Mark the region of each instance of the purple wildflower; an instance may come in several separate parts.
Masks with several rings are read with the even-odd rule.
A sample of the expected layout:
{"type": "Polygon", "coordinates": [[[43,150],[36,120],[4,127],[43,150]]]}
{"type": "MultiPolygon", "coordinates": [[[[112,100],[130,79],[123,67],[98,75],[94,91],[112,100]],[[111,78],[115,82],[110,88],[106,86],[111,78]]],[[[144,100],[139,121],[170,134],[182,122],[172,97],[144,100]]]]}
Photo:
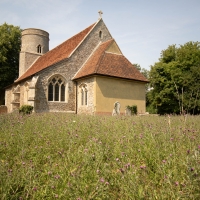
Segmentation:
{"type": "Polygon", "coordinates": [[[102,182],[105,182],[104,178],[102,178],[101,177],[100,182],[104,183],[102,182]]]}

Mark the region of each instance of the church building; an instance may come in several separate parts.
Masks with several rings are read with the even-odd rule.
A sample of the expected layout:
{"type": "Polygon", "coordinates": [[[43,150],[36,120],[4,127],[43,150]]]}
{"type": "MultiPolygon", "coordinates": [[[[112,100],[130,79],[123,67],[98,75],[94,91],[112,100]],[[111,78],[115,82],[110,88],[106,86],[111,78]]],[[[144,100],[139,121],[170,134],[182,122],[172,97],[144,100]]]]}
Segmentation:
{"type": "Polygon", "coordinates": [[[6,88],[5,99],[5,103],[9,113],[23,105],[32,105],[34,108],[34,112],[64,112],[81,114],[102,115],[111,115],[116,102],[120,103],[120,113],[123,115],[127,106],[137,105],[138,113],[145,113],[145,85],[148,81],[128,60],[123,54],[116,42],[111,35],[101,16],[98,21],[62,43],[53,49],[49,51],[49,35],[46,31],[32,28],[22,30],[21,47],[19,69],[19,77],[14,83],[6,88]]]}

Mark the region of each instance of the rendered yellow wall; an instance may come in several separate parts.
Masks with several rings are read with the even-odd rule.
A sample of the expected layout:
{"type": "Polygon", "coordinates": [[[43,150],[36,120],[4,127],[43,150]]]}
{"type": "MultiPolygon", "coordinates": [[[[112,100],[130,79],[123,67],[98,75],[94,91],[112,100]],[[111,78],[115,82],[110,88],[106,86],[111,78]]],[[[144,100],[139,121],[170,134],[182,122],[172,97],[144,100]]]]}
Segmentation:
{"type": "Polygon", "coordinates": [[[115,43],[117,42],[113,42],[106,51],[107,52],[119,54],[122,54],[117,44],[115,43]]]}
{"type": "Polygon", "coordinates": [[[96,97],[95,101],[96,109],[96,113],[102,114],[105,113],[112,113],[113,107],[114,109],[114,104],[116,101],[120,102],[121,107],[120,109],[120,113],[124,113],[127,105],[137,105],[138,113],[144,113],[146,112],[145,93],[145,84],[141,82],[133,81],[104,77],[98,77],[97,75],[96,80],[96,97]]]}

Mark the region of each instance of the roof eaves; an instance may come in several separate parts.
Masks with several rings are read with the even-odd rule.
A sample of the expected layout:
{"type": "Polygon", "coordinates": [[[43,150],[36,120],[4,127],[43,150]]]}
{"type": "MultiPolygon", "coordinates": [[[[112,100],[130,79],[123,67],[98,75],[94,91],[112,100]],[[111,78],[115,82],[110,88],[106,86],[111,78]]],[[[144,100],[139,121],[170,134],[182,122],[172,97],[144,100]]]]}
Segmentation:
{"type": "MultiPolygon", "coordinates": [[[[37,58],[36,59],[30,66],[23,74],[22,73],[22,77],[24,73],[25,74],[33,65],[34,63],[35,65],[35,63],[41,56],[37,58]]],[[[21,75],[20,77],[13,82],[18,82],[18,79],[20,79],[21,75]]],[[[31,76],[30,74],[29,78],[31,76]]],[[[23,78],[22,80],[24,80],[23,78]]]]}
{"type": "Polygon", "coordinates": [[[77,79],[72,79],[75,81],[79,79],[79,80],[82,79],[92,76],[98,76],[96,75],[101,76],[108,77],[122,79],[126,80],[135,81],[147,83],[149,83],[149,81],[146,81],[138,79],[128,78],[122,77],[111,75],[104,74],[98,73],[91,73],[93,74],[89,74],[76,78],[77,79]]]}

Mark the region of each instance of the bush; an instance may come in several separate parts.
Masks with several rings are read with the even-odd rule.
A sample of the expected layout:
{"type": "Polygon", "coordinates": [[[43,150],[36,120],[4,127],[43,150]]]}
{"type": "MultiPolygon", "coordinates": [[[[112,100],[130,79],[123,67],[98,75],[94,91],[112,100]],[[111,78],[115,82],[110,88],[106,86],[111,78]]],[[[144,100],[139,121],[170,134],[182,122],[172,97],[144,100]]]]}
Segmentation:
{"type": "Polygon", "coordinates": [[[131,115],[137,115],[137,105],[133,105],[131,106],[127,106],[127,110],[128,108],[131,112],[131,115]]]}
{"type": "Polygon", "coordinates": [[[33,106],[29,105],[24,105],[20,107],[19,112],[20,113],[27,114],[31,114],[33,110],[33,106]]]}

